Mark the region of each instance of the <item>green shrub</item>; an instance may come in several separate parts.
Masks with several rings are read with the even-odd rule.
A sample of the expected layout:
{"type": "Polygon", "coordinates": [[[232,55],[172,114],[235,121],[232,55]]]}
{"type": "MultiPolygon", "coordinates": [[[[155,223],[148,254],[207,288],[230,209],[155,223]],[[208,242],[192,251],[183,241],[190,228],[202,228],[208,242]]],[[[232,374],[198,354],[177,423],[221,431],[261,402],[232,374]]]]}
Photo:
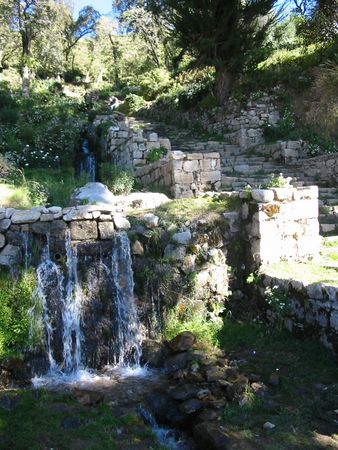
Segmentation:
{"type": "Polygon", "coordinates": [[[19,117],[19,113],[17,109],[9,108],[10,107],[0,108],[0,122],[4,124],[16,124],[16,121],[17,123],[19,117]]]}
{"type": "Polygon", "coordinates": [[[29,329],[30,321],[28,311],[32,304],[32,296],[36,282],[34,272],[28,272],[22,276],[19,280],[13,280],[12,276],[2,274],[0,278],[0,360],[9,356],[19,356],[24,350],[28,348],[30,343],[29,334],[29,329]]]}
{"type": "Polygon", "coordinates": [[[146,106],[147,104],[146,100],[142,97],[138,95],[134,94],[128,94],[125,99],[124,103],[119,106],[118,109],[121,112],[127,115],[132,114],[137,112],[146,106]]]}
{"type": "Polygon", "coordinates": [[[127,171],[118,168],[110,163],[102,163],[101,166],[101,181],[106,184],[110,191],[117,195],[128,195],[132,191],[135,181],[131,173],[127,171]]]}
{"type": "Polygon", "coordinates": [[[268,188],[273,188],[273,187],[277,188],[281,188],[290,187],[290,185],[291,177],[285,178],[282,173],[281,173],[278,175],[274,174],[270,175],[268,182],[267,182],[265,187],[268,188]]]}
{"type": "Polygon", "coordinates": [[[205,311],[195,311],[189,306],[185,304],[179,304],[174,308],[169,310],[166,315],[164,323],[164,329],[163,334],[165,339],[169,340],[173,338],[178,334],[184,331],[190,331],[195,335],[199,344],[204,345],[217,345],[217,337],[222,327],[222,320],[212,320],[208,317],[208,313],[205,311]]]}
{"type": "Polygon", "coordinates": [[[151,149],[147,155],[146,160],[149,163],[153,163],[159,160],[164,156],[167,154],[167,149],[161,146],[162,147],[151,149]]]}

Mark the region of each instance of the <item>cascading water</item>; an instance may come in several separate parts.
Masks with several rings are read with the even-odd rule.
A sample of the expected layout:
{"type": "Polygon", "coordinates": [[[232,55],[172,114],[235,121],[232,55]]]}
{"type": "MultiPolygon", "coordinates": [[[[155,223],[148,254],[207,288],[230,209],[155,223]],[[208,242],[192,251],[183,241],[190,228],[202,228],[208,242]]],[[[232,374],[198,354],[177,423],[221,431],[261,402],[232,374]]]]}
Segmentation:
{"type": "MultiPolygon", "coordinates": [[[[106,364],[112,364],[121,368],[139,368],[141,353],[141,340],[140,327],[133,293],[134,287],[132,264],[129,240],[125,232],[117,234],[112,243],[111,252],[110,267],[102,261],[102,254],[97,260],[83,255],[79,256],[77,246],[71,242],[70,233],[66,233],[65,248],[66,261],[64,267],[51,260],[48,240],[42,254],[41,262],[37,269],[37,287],[35,291],[35,303],[31,311],[33,328],[39,328],[43,330],[45,350],[48,357],[49,369],[48,377],[54,382],[57,378],[61,382],[73,381],[84,375],[88,361],[92,361],[91,355],[101,354],[95,350],[95,346],[102,346],[101,338],[93,339],[99,331],[99,323],[94,320],[94,335],[90,325],[92,321],[91,313],[95,313],[95,309],[104,303],[104,299],[94,297],[100,293],[101,281],[106,286],[110,286],[109,317],[103,317],[103,323],[106,319],[111,325],[109,332],[111,336],[106,345],[109,350],[106,357],[106,364]],[[99,278],[93,276],[95,283],[90,283],[79,276],[80,272],[79,267],[80,261],[85,268],[90,267],[97,269],[101,267],[99,278]],[[82,282],[86,283],[86,294],[82,289],[82,282]],[[85,334],[90,330],[90,335],[85,334]]],[[[36,379],[37,384],[41,385],[41,379],[36,379]]]]}
{"type": "Polygon", "coordinates": [[[78,261],[77,250],[76,246],[72,247],[71,244],[70,233],[67,233],[66,238],[66,262],[68,278],[66,288],[66,294],[63,301],[62,321],[63,329],[63,357],[64,371],[67,373],[75,372],[82,367],[81,361],[82,357],[81,346],[82,339],[81,324],[81,289],[78,277],[78,270],[77,266],[78,261]]]}
{"type": "Polygon", "coordinates": [[[141,345],[140,326],[137,314],[134,297],[134,285],[129,240],[126,233],[121,233],[116,236],[115,243],[112,254],[112,274],[114,283],[115,291],[116,325],[116,332],[114,350],[114,361],[115,365],[124,366],[139,366],[141,355],[141,345]]]}
{"type": "Polygon", "coordinates": [[[87,173],[91,182],[95,182],[96,178],[96,161],[95,157],[91,152],[90,148],[89,141],[86,137],[81,140],[81,157],[80,166],[79,170],[80,174],[87,173]]]}
{"type": "Polygon", "coordinates": [[[33,296],[35,300],[34,304],[29,313],[31,320],[30,338],[34,342],[34,334],[39,330],[45,330],[45,348],[48,359],[50,372],[54,373],[58,371],[58,367],[55,359],[53,350],[54,346],[53,327],[52,323],[51,306],[49,300],[49,293],[51,289],[57,292],[57,297],[62,297],[63,289],[63,277],[57,265],[50,260],[49,248],[49,244],[47,240],[47,245],[43,251],[41,264],[37,267],[37,286],[34,292],[33,296]]]}

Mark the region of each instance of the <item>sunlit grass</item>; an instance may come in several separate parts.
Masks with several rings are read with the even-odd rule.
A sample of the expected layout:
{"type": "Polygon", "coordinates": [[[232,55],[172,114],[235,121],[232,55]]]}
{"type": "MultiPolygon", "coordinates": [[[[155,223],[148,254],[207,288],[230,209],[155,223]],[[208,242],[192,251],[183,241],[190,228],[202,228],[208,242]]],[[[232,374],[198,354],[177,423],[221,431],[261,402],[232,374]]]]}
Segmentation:
{"type": "Polygon", "coordinates": [[[30,197],[29,192],[26,187],[17,187],[8,184],[2,183],[0,186],[0,207],[11,207],[21,209],[30,209],[33,205],[32,201],[30,197]]]}
{"type": "Polygon", "coordinates": [[[270,276],[283,279],[292,279],[304,282],[304,284],[319,283],[331,284],[338,287],[338,271],[332,268],[328,268],[318,264],[312,263],[279,262],[281,263],[274,264],[270,266],[266,266],[260,270],[270,276]]]}

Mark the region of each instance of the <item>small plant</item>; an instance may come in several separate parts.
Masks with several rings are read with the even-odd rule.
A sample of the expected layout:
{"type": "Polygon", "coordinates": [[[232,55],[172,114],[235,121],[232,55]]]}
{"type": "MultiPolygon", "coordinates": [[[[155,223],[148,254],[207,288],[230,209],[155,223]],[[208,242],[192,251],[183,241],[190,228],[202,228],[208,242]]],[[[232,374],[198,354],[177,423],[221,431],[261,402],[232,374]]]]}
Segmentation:
{"type": "Polygon", "coordinates": [[[265,292],[265,298],[268,308],[271,312],[273,321],[277,326],[278,329],[282,329],[284,322],[285,318],[287,317],[290,312],[291,306],[288,298],[278,285],[271,287],[266,287],[265,292]]]}
{"type": "Polygon", "coordinates": [[[292,179],[293,178],[289,177],[285,178],[281,172],[279,175],[273,174],[270,175],[269,180],[266,184],[266,188],[273,188],[271,187],[280,188],[285,188],[290,187],[290,183],[292,179]]]}
{"type": "Polygon", "coordinates": [[[113,194],[118,195],[128,195],[132,191],[135,181],[131,173],[127,171],[120,169],[113,165],[109,163],[103,163],[101,166],[101,179],[104,184],[106,184],[109,189],[113,194]]]}
{"type": "Polygon", "coordinates": [[[147,155],[146,160],[148,163],[152,163],[156,162],[161,159],[161,158],[167,154],[167,149],[161,146],[160,147],[151,149],[147,155]]]}

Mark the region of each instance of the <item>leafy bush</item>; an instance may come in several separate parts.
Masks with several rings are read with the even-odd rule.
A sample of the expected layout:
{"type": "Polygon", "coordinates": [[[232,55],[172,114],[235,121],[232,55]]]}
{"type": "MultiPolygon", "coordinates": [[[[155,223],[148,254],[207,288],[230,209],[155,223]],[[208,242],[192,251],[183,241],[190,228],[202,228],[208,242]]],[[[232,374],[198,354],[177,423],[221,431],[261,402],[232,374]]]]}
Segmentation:
{"type": "Polygon", "coordinates": [[[146,106],[147,104],[146,100],[142,97],[138,95],[134,94],[128,94],[125,99],[123,104],[122,104],[116,109],[121,112],[127,115],[132,114],[137,112],[146,106]]]}
{"type": "Polygon", "coordinates": [[[33,272],[28,272],[22,276],[19,280],[14,281],[12,276],[2,274],[0,278],[0,359],[10,356],[19,356],[29,345],[29,323],[30,323],[28,311],[32,303],[32,296],[35,286],[35,276],[33,272]]]}
{"type": "Polygon", "coordinates": [[[279,175],[275,175],[275,174],[270,175],[269,180],[266,185],[266,188],[273,188],[271,187],[281,188],[290,187],[290,185],[291,177],[289,177],[285,178],[281,172],[279,175]]]}
{"type": "Polygon", "coordinates": [[[151,149],[147,155],[146,160],[149,163],[153,163],[159,160],[164,156],[167,154],[167,149],[161,146],[162,147],[151,149]]]}
{"type": "Polygon", "coordinates": [[[131,173],[127,171],[118,168],[110,163],[102,163],[101,166],[101,181],[106,184],[110,191],[117,195],[128,195],[132,191],[135,181],[131,173]]]}
{"type": "Polygon", "coordinates": [[[0,92],[0,97],[5,99],[5,107],[0,107],[0,153],[10,153],[14,161],[21,167],[55,167],[55,165],[68,165],[72,163],[74,154],[85,118],[82,99],[67,98],[61,92],[49,91],[53,84],[52,82],[35,82],[29,100],[19,97],[15,100],[9,93],[0,92]]]}

